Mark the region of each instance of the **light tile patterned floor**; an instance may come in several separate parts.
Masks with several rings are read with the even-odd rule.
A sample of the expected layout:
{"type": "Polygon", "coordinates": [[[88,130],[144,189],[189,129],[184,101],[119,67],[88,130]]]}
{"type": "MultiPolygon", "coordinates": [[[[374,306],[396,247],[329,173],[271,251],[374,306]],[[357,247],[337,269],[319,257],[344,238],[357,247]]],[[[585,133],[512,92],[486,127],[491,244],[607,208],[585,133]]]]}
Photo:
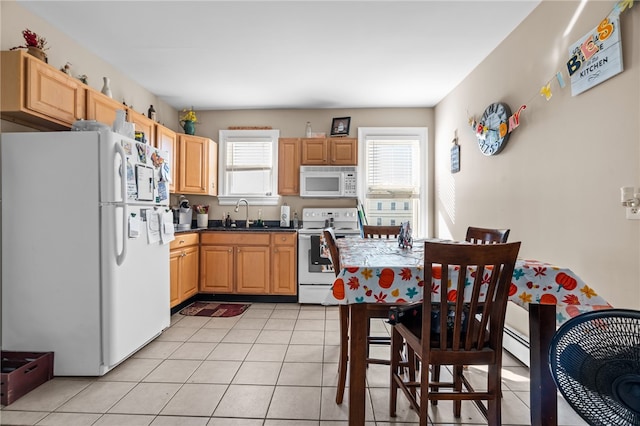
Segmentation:
{"type": "MultiPolygon", "coordinates": [[[[114,370],[99,378],[56,377],[0,411],[0,425],[9,425],[192,426],[326,426],[347,425],[348,395],[341,406],[335,404],[338,346],[338,308],[306,305],[255,303],[240,316],[229,318],[186,317],[176,313],[168,330],[114,370]]],[[[367,373],[368,384],[366,413],[369,426],[417,424],[417,417],[400,393],[398,416],[392,419],[388,415],[388,366],[371,365],[367,373]]],[[[505,352],[503,375],[503,421],[505,425],[529,425],[529,370],[505,352]]],[[[464,424],[487,424],[472,403],[463,403],[462,418],[453,418],[450,404],[442,402],[429,412],[433,423],[441,425],[464,424]]],[[[561,425],[584,425],[584,421],[559,397],[559,421],[561,425]]],[[[380,320],[372,328],[379,333],[388,333],[387,325],[380,320]]],[[[376,356],[384,356],[389,347],[379,347],[376,356]]],[[[481,373],[470,371],[472,378],[481,373]]]]}

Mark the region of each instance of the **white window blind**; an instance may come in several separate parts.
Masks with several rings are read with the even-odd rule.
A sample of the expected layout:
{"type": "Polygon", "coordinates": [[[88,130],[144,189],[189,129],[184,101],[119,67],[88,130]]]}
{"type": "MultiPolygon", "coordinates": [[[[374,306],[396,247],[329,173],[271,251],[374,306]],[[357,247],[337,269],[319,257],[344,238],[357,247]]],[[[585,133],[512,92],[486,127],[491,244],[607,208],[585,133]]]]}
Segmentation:
{"type": "Polygon", "coordinates": [[[419,196],[420,179],[419,166],[419,142],[415,140],[400,140],[386,139],[382,140],[368,139],[366,143],[367,167],[367,196],[373,198],[381,196],[386,197],[392,197],[413,198],[419,196]]]}
{"type": "Polygon", "coordinates": [[[360,145],[359,172],[360,179],[359,192],[368,223],[370,224],[398,226],[402,223],[409,221],[413,230],[414,237],[425,236],[427,223],[426,210],[426,201],[427,164],[426,160],[427,128],[421,127],[363,127],[358,129],[358,136],[360,145]]]}
{"type": "Polygon", "coordinates": [[[257,141],[244,140],[242,141],[230,141],[227,145],[227,154],[226,167],[227,171],[256,170],[271,170],[273,167],[273,159],[271,155],[272,149],[272,141],[257,141]]]}
{"type": "Polygon", "coordinates": [[[236,197],[253,198],[253,202],[261,204],[271,204],[277,201],[277,161],[277,142],[279,134],[278,130],[221,130],[220,135],[220,149],[221,153],[220,176],[221,182],[220,187],[223,191],[222,197],[236,197]]]}

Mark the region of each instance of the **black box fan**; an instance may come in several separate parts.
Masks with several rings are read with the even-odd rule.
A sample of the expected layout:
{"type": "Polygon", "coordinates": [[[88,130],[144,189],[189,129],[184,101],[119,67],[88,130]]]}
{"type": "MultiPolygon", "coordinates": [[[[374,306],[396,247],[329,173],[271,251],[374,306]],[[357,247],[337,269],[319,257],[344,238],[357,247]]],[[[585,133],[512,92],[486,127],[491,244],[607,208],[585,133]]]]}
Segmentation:
{"type": "Polygon", "coordinates": [[[640,311],[621,309],[608,309],[586,313],[570,319],[557,330],[550,344],[549,363],[556,386],[573,409],[590,425],[640,425],[640,311]]]}

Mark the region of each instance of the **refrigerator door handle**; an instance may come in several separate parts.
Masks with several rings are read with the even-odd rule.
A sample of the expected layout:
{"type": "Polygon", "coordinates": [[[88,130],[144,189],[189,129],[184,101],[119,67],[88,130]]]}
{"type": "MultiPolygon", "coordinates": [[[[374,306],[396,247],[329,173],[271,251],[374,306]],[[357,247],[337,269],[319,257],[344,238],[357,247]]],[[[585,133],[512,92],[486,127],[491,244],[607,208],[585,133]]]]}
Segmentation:
{"type": "MultiPolygon", "coordinates": [[[[127,169],[126,154],[123,148],[120,143],[115,143],[115,154],[120,156],[121,158],[120,174],[121,194],[122,199],[121,202],[125,203],[127,196],[127,169]]],[[[114,157],[114,165],[115,163],[115,155],[114,157]]]]}
{"type": "MultiPolygon", "coordinates": [[[[127,250],[128,240],[127,236],[128,224],[128,220],[127,205],[123,203],[123,204],[115,206],[118,207],[122,207],[123,211],[122,220],[122,249],[120,253],[116,253],[116,265],[121,266],[125,259],[127,254],[127,250]]],[[[116,245],[116,252],[117,250],[117,243],[116,245]]]]}

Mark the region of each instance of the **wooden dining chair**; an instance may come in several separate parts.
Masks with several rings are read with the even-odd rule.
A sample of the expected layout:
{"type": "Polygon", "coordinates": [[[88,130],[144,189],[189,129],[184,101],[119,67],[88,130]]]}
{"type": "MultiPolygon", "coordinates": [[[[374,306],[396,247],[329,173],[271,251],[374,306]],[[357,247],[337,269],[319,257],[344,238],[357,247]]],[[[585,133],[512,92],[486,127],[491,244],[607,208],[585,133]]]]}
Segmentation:
{"type": "MultiPolygon", "coordinates": [[[[339,305],[339,322],[340,344],[340,350],[338,362],[338,379],[336,397],[336,403],[341,404],[343,400],[344,390],[346,386],[346,380],[348,364],[348,343],[349,321],[349,307],[346,303],[339,305]]],[[[332,264],[336,277],[338,276],[341,270],[339,255],[339,248],[337,247],[335,233],[333,228],[327,228],[323,230],[323,236],[329,252],[332,264]]]]}
{"type": "Polygon", "coordinates": [[[388,239],[392,237],[397,238],[400,232],[400,226],[387,226],[367,225],[363,225],[363,234],[364,238],[384,238],[388,239]]]}
{"type": "Polygon", "coordinates": [[[454,417],[460,417],[462,400],[473,400],[492,426],[501,425],[501,388],[502,340],[507,300],[514,268],[521,242],[500,244],[452,244],[432,242],[425,242],[424,282],[426,288],[430,288],[434,276],[439,278],[440,283],[450,283],[450,287],[442,287],[438,299],[422,305],[414,321],[401,322],[392,326],[390,405],[390,416],[395,417],[398,388],[409,398],[410,405],[420,414],[420,424],[427,424],[428,401],[453,400],[454,417]],[[399,368],[404,343],[410,347],[421,361],[420,378],[417,382],[407,379],[399,368]],[[463,365],[487,365],[486,390],[476,391],[464,375],[463,365]],[[452,382],[432,382],[429,377],[429,366],[452,365],[452,382]],[[420,388],[419,395],[414,389],[420,388]]]}
{"type": "MultiPolygon", "coordinates": [[[[338,362],[338,380],[336,392],[336,403],[341,405],[344,395],[348,366],[349,340],[349,305],[343,303],[339,308],[340,351],[338,362]]],[[[333,228],[328,228],[323,230],[323,235],[329,251],[335,273],[337,277],[341,270],[339,250],[335,241],[336,240],[333,228]]],[[[390,305],[382,306],[384,305],[367,304],[367,337],[369,333],[370,328],[369,323],[371,318],[387,318],[390,305]]],[[[368,337],[367,340],[367,356],[366,360],[367,364],[383,364],[390,365],[390,359],[385,359],[371,358],[369,355],[369,344],[385,344],[390,345],[390,337],[368,337]]],[[[410,369],[409,375],[415,379],[415,367],[403,361],[399,364],[410,369]]]]}
{"type": "Polygon", "coordinates": [[[467,230],[465,240],[472,243],[479,244],[506,243],[509,235],[510,229],[497,229],[473,227],[469,226],[467,230]]]}

